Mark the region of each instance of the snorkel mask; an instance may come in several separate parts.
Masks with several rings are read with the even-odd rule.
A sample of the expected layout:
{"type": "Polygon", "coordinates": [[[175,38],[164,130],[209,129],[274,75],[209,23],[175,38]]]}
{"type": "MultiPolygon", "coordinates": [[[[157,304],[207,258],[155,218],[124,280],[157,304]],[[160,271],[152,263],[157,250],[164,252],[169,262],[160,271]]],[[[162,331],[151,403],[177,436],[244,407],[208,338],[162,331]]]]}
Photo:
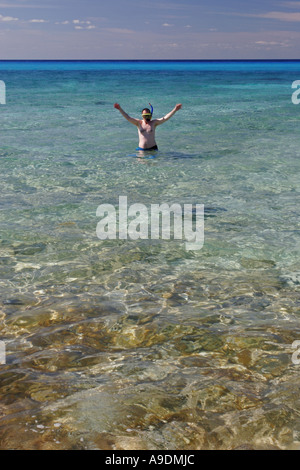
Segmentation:
{"type": "MultiPolygon", "coordinates": [[[[146,121],[149,122],[151,121],[151,118],[153,114],[153,107],[149,102],[149,104],[151,108],[151,112],[147,112],[143,112],[142,115],[143,119],[144,117],[146,121]]],[[[146,111],[146,110],[147,109],[147,111],[149,111],[147,108],[146,109],[145,107],[144,111],[146,111]]]]}

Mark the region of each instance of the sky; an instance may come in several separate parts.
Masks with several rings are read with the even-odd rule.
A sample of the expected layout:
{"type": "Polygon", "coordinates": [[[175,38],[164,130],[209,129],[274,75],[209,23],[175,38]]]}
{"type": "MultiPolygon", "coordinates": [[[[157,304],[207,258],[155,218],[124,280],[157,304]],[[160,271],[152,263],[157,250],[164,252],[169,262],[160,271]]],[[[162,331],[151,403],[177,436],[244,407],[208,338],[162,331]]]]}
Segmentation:
{"type": "Polygon", "coordinates": [[[298,59],[300,55],[300,1],[256,0],[134,0],[0,0],[0,59],[97,59],[101,60],[108,59],[287,59],[298,59]]]}

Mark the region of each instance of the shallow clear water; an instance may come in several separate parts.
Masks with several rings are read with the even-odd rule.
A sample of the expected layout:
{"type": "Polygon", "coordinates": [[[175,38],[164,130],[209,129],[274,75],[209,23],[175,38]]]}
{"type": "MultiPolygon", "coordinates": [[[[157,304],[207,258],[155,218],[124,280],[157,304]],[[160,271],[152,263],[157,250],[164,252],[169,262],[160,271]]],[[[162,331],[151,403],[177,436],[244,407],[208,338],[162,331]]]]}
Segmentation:
{"type": "Polygon", "coordinates": [[[300,78],[300,62],[103,62],[1,62],[0,79],[6,82],[7,104],[1,107],[0,181],[1,185],[0,213],[1,229],[0,254],[1,282],[0,339],[6,343],[6,365],[0,366],[0,445],[2,449],[167,449],[300,448],[299,366],[292,362],[293,342],[300,339],[299,300],[299,138],[300,106],[291,104],[292,82],[300,78]],[[205,205],[205,242],[202,251],[187,251],[183,240],[102,240],[96,237],[97,207],[105,202],[117,207],[120,195],[127,196],[129,205],[135,203],[197,203],[205,205]],[[137,117],[150,100],[154,107],[154,117],[162,117],[180,102],[184,108],[157,130],[158,153],[142,157],[136,152],[137,132],[112,106],[117,100],[130,115],[137,117]]]}

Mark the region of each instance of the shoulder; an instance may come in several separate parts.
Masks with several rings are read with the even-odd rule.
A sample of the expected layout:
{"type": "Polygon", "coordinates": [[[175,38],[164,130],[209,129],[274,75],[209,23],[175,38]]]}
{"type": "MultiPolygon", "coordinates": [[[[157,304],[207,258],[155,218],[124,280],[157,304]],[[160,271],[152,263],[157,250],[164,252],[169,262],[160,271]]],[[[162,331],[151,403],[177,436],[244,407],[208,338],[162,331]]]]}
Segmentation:
{"type": "Polygon", "coordinates": [[[142,122],[138,119],[132,118],[133,117],[128,117],[127,120],[133,124],[138,127],[140,127],[141,123],[142,122]]]}

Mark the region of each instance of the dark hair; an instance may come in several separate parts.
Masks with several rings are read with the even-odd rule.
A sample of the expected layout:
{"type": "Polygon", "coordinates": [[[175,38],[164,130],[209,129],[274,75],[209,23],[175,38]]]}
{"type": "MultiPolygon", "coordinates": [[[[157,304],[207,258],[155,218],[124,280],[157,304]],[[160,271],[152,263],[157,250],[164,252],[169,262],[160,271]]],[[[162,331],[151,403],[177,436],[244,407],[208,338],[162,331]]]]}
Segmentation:
{"type": "Polygon", "coordinates": [[[144,108],[142,111],[143,114],[144,112],[145,111],[150,114],[151,114],[151,112],[148,108],[144,108]]]}

